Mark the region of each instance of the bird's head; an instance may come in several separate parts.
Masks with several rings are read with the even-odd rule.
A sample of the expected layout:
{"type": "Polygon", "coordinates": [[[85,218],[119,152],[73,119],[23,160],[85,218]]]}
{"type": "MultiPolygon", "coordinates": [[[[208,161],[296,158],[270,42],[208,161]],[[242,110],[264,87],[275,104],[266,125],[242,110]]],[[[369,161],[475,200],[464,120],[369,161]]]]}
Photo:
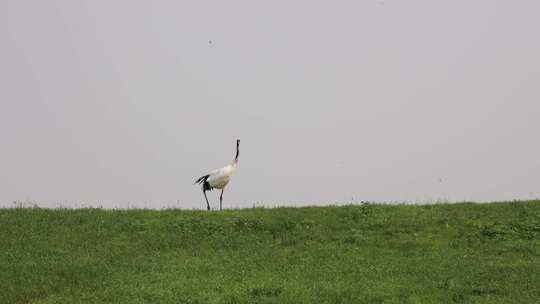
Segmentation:
{"type": "Polygon", "coordinates": [[[240,143],[240,139],[237,139],[236,142],[236,143],[238,147],[240,143]]]}

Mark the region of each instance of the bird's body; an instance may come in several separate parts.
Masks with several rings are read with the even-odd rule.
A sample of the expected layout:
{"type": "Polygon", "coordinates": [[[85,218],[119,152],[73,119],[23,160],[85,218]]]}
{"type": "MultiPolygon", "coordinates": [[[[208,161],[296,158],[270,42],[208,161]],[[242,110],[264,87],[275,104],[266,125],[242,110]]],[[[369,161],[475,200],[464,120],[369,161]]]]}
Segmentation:
{"type": "Polygon", "coordinates": [[[209,177],[206,181],[212,189],[224,189],[225,187],[229,182],[232,176],[236,169],[237,165],[237,163],[232,163],[222,168],[215,170],[209,173],[209,177]]]}
{"type": "Polygon", "coordinates": [[[207,204],[207,209],[210,210],[210,206],[205,192],[214,189],[221,189],[222,191],[220,197],[220,211],[222,208],[222,202],[223,192],[225,188],[229,182],[237,167],[238,163],[239,150],[239,146],[240,140],[237,140],[236,155],[234,161],[230,164],[226,166],[219,169],[214,170],[202,176],[195,181],[196,184],[202,184],[202,188],[207,204]]]}

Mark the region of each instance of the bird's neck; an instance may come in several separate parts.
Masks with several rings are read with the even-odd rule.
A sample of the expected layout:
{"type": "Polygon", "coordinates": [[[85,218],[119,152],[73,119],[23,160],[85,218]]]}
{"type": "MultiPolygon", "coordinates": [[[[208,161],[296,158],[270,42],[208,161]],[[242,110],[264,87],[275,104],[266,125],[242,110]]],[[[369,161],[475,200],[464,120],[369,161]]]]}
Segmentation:
{"type": "Polygon", "coordinates": [[[236,151],[236,155],[233,163],[236,164],[238,163],[239,153],[239,148],[237,145],[236,151]]]}

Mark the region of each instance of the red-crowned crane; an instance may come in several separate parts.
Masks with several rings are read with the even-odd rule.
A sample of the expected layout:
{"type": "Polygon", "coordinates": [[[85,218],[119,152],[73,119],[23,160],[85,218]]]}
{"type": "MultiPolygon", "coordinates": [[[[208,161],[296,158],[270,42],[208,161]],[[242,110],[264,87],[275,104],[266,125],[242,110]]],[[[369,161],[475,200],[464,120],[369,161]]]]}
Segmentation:
{"type": "Polygon", "coordinates": [[[209,191],[213,189],[221,189],[220,202],[220,210],[222,210],[222,205],[223,193],[226,186],[229,182],[238,165],[239,149],[240,139],[237,139],[236,144],[236,155],[234,161],[230,164],[222,168],[214,170],[202,176],[195,181],[195,184],[202,184],[202,189],[207,205],[207,210],[210,210],[210,207],[206,193],[206,191],[209,191]]]}

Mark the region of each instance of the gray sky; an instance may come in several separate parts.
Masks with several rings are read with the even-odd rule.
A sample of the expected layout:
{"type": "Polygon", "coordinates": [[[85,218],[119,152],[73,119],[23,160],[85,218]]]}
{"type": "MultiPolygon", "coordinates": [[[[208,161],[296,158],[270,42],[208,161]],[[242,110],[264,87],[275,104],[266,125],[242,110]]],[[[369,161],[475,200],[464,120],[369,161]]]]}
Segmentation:
{"type": "MultiPolygon", "coordinates": [[[[312,204],[367,200],[371,201],[496,200],[540,198],[540,37],[540,1],[119,1],[32,1],[4,0],[0,4],[0,205],[10,205],[13,200],[32,200],[43,206],[83,205],[204,208],[204,197],[192,181],[207,171],[225,165],[234,158],[235,138],[242,138],[240,166],[224,195],[224,206],[312,204]]],[[[217,191],[210,194],[213,207],[217,206],[217,191]]]]}

